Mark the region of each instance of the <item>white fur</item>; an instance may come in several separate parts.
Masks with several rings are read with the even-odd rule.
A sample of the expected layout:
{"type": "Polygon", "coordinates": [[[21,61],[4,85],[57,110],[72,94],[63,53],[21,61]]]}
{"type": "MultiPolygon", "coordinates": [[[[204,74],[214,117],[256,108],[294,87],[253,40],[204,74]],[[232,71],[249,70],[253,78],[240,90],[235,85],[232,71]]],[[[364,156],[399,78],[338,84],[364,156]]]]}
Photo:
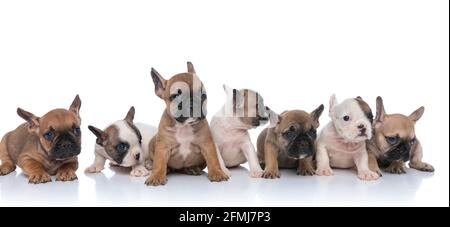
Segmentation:
{"type": "MultiPolygon", "coordinates": [[[[150,141],[157,132],[157,128],[156,127],[140,123],[134,125],[139,129],[142,136],[142,144],[139,144],[139,140],[136,134],[133,130],[123,119],[112,124],[119,130],[119,138],[123,141],[128,142],[130,146],[129,150],[127,154],[124,158],[120,166],[125,167],[131,167],[132,169],[130,173],[131,176],[139,177],[148,175],[149,171],[144,167],[145,163],[149,156],[148,145],[150,141]],[[139,153],[141,157],[139,161],[136,160],[135,157],[139,153]]],[[[106,152],[104,148],[96,143],[95,148],[95,159],[93,164],[85,170],[88,173],[94,173],[101,172],[104,168],[106,160],[109,160],[113,165],[118,165],[106,152]]]]}
{"type": "Polygon", "coordinates": [[[190,147],[195,137],[194,136],[193,129],[191,125],[189,124],[177,124],[175,127],[175,138],[176,140],[180,145],[178,152],[182,157],[184,160],[189,155],[191,151],[190,147]]]}
{"type": "Polygon", "coordinates": [[[330,100],[330,114],[331,122],[326,125],[322,130],[317,140],[316,153],[317,166],[316,175],[327,176],[334,175],[331,167],[340,168],[351,168],[356,166],[359,178],[363,180],[375,180],[379,178],[378,174],[369,170],[368,159],[368,154],[366,148],[366,140],[370,139],[372,135],[372,130],[370,122],[367,118],[356,100],[352,99],[348,99],[339,104],[333,95],[330,100]],[[360,130],[357,126],[361,124],[365,126],[367,136],[360,136],[360,130]],[[347,116],[351,117],[349,121],[344,121],[342,117],[347,116]]]}

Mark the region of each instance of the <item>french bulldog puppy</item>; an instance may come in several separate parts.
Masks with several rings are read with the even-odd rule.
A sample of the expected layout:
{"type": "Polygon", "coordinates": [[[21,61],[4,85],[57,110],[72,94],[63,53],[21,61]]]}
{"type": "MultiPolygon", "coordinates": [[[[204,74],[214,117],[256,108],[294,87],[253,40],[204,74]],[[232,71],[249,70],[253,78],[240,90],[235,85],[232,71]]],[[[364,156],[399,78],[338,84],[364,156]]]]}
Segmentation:
{"type": "Polygon", "coordinates": [[[316,155],[317,167],[316,174],[322,176],[329,176],[334,174],[331,168],[356,168],[358,177],[362,180],[375,180],[379,178],[379,175],[369,169],[368,154],[366,147],[366,141],[372,138],[372,128],[373,114],[368,104],[360,97],[352,99],[348,99],[339,104],[334,94],[330,99],[330,106],[329,115],[332,121],[322,129],[317,142],[317,150],[316,155]]]}
{"type": "Polygon", "coordinates": [[[79,112],[81,105],[81,100],[77,94],[69,109],[56,109],[52,110],[43,116],[39,117],[20,108],[16,110],[20,117],[27,121],[14,130],[6,134],[3,138],[0,145],[0,158],[1,162],[0,171],[0,175],[6,175],[14,171],[17,165],[21,168],[26,176],[28,176],[29,183],[35,184],[51,182],[51,175],[56,175],[56,181],[72,181],[78,178],[75,173],[78,168],[78,162],[77,157],[81,151],[81,129],[80,131],[81,120],[79,112]]]}
{"type": "Polygon", "coordinates": [[[257,127],[265,124],[270,120],[270,116],[274,116],[273,122],[276,124],[278,120],[277,116],[271,110],[264,106],[264,102],[262,96],[258,93],[249,89],[245,89],[237,90],[224,85],[224,89],[227,96],[227,100],[225,104],[214,116],[211,121],[211,130],[219,152],[219,161],[227,167],[236,167],[248,161],[250,169],[250,176],[257,178],[262,176],[263,171],[259,163],[255,148],[251,141],[248,131],[257,127]]]}
{"type": "Polygon", "coordinates": [[[149,146],[150,158],[153,162],[153,168],[152,173],[145,183],[148,185],[156,186],[166,184],[167,180],[167,169],[178,171],[192,175],[200,175],[205,167],[208,167],[208,176],[210,180],[215,182],[228,180],[229,176],[223,171],[219,162],[217,150],[206,117],[207,95],[203,85],[196,73],[192,64],[188,62],[188,72],[175,75],[167,81],[154,69],[151,70],[151,74],[155,87],[155,94],[166,103],[166,108],[162,115],[156,136],[151,141],[149,146]]]}
{"type": "Polygon", "coordinates": [[[375,132],[374,135],[367,145],[369,153],[369,162],[371,170],[375,171],[381,174],[380,167],[386,172],[400,174],[406,173],[405,166],[405,162],[409,161],[409,167],[422,171],[429,172],[434,172],[434,167],[431,165],[422,161],[423,152],[420,142],[416,137],[415,130],[415,124],[420,119],[424,112],[424,107],[420,107],[408,116],[400,114],[386,114],[382,98],[377,96],[376,103],[376,115],[373,127],[375,132]]]}
{"type": "Polygon", "coordinates": [[[95,148],[95,159],[93,164],[84,171],[87,173],[97,173],[103,171],[106,160],[109,160],[112,165],[132,168],[130,175],[134,177],[148,176],[149,172],[145,166],[145,160],[148,160],[149,155],[148,150],[148,146],[151,139],[158,132],[156,127],[144,124],[134,124],[135,108],[131,107],[125,118],[112,124],[103,130],[97,128],[93,126],[88,127],[91,132],[97,137],[95,148]]]}
{"type": "Polygon", "coordinates": [[[313,155],[315,151],[316,131],[319,126],[319,119],[324,109],[323,104],[310,113],[300,110],[285,111],[280,115],[279,120],[275,127],[264,129],[259,136],[257,142],[257,147],[259,162],[266,167],[262,176],[265,178],[275,179],[280,177],[279,168],[297,169],[297,174],[305,176],[308,175],[314,175],[314,170],[313,155]]]}

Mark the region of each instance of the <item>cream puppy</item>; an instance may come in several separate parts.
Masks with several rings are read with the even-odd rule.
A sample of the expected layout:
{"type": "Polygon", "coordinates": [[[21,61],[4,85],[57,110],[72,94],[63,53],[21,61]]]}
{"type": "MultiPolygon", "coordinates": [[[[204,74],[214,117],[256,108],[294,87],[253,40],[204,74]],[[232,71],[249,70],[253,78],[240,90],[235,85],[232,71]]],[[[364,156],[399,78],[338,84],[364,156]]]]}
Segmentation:
{"type": "Polygon", "coordinates": [[[157,132],[157,128],[146,124],[135,124],[133,123],[135,112],[134,106],[133,108],[132,106],[124,120],[120,120],[108,126],[105,130],[101,130],[93,126],[89,126],[89,130],[97,137],[95,148],[95,159],[93,164],[85,170],[86,173],[97,173],[103,171],[106,160],[109,160],[111,165],[113,165],[132,168],[130,175],[136,177],[140,177],[148,175],[152,165],[151,161],[149,161],[149,152],[148,145],[150,141],[157,132]]]}
{"type": "Polygon", "coordinates": [[[271,122],[274,122],[274,127],[278,120],[277,115],[265,106],[262,96],[257,92],[247,89],[237,90],[224,85],[224,89],[227,96],[226,104],[215,114],[211,121],[211,129],[214,140],[217,146],[219,160],[222,168],[226,173],[230,173],[226,167],[235,167],[248,161],[250,169],[250,176],[256,178],[262,177],[263,171],[259,163],[255,148],[252,142],[248,131],[263,125],[273,118],[271,122]]]}
{"type": "Polygon", "coordinates": [[[331,121],[322,130],[317,141],[316,150],[316,155],[317,167],[316,174],[322,176],[329,176],[334,174],[331,167],[338,168],[356,168],[358,177],[363,180],[375,180],[379,178],[379,175],[369,169],[368,158],[368,153],[366,147],[366,141],[372,138],[372,129],[371,125],[373,117],[370,107],[359,97],[352,99],[348,99],[339,104],[334,94],[330,99],[330,107],[329,114],[331,121]]]}

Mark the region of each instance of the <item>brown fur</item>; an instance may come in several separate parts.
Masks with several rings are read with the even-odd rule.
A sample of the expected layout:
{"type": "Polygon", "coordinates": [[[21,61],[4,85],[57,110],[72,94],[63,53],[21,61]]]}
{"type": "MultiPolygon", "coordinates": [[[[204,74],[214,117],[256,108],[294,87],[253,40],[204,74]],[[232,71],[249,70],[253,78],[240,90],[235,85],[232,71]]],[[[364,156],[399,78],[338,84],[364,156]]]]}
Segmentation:
{"type": "Polygon", "coordinates": [[[166,109],[163,113],[159,126],[159,130],[157,134],[151,141],[149,145],[150,159],[153,159],[153,168],[151,176],[147,179],[146,184],[155,186],[164,185],[167,181],[166,177],[168,168],[195,175],[199,174],[198,170],[206,164],[208,169],[208,176],[211,181],[223,181],[228,179],[228,176],[221,170],[217,155],[216,147],[211,134],[208,122],[204,119],[190,126],[185,126],[191,128],[195,138],[190,145],[189,153],[184,160],[178,153],[180,145],[175,137],[176,127],[180,126],[176,121],[169,113],[171,101],[169,100],[171,86],[178,82],[182,82],[189,85],[191,94],[200,91],[202,87],[194,87],[193,81],[196,76],[194,68],[192,64],[188,62],[188,73],[183,73],[176,75],[169,80],[164,79],[153,69],[152,74],[155,85],[155,94],[166,102],[166,109]]]}
{"type": "Polygon", "coordinates": [[[286,111],[281,114],[281,120],[275,128],[267,128],[260,133],[257,142],[257,151],[260,162],[265,168],[263,176],[265,178],[276,178],[280,177],[279,168],[296,168],[299,175],[313,175],[315,169],[312,157],[299,160],[292,159],[287,156],[287,152],[285,149],[289,142],[283,138],[282,133],[289,129],[290,126],[301,127],[306,131],[307,131],[313,128],[317,129],[319,126],[319,120],[320,116],[323,111],[323,105],[322,105],[310,114],[300,110],[286,111]]]}
{"type": "MultiPolygon", "coordinates": [[[[16,165],[22,168],[24,172],[29,178],[29,183],[45,183],[51,181],[50,175],[56,175],[57,181],[67,181],[76,179],[75,171],[78,169],[78,161],[76,156],[65,160],[57,160],[49,158],[49,152],[54,145],[53,142],[48,141],[43,138],[43,134],[51,128],[55,129],[55,133],[62,132],[72,132],[74,127],[79,127],[81,123],[79,115],[79,109],[81,106],[81,101],[77,95],[69,110],[61,109],[56,109],[51,111],[40,118],[35,116],[28,112],[18,109],[18,114],[29,122],[21,125],[16,129],[6,134],[3,138],[0,145],[0,157],[2,164],[0,167],[0,175],[5,175],[15,170],[16,165]]],[[[81,136],[76,138],[76,143],[81,144],[81,136]]]]}
{"type": "MultiPolygon", "coordinates": [[[[431,165],[422,161],[423,153],[421,143],[416,137],[414,124],[420,119],[424,111],[424,107],[420,107],[410,115],[406,116],[401,114],[386,114],[384,107],[382,97],[377,97],[377,112],[373,126],[374,128],[374,135],[371,140],[367,143],[367,147],[369,154],[370,169],[373,171],[381,172],[379,164],[380,158],[391,149],[391,145],[387,144],[386,137],[389,136],[396,136],[400,139],[409,141],[416,138],[416,142],[411,147],[409,162],[409,167],[422,171],[433,172],[435,168],[431,165]]],[[[399,174],[406,173],[405,163],[402,161],[394,161],[384,169],[386,172],[399,174]]]]}

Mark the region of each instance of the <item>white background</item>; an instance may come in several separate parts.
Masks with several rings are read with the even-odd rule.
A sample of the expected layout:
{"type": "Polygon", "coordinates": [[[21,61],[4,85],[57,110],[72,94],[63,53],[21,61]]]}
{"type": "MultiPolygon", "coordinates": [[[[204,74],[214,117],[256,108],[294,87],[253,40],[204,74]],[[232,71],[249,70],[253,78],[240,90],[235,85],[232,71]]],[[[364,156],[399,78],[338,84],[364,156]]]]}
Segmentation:
{"type": "MultiPolygon", "coordinates": [[[[0,206],[51,205],[82,206],[86,205],[151,206],[325,206],[329,205],[360,206],[410,206],[449,206],[449,127],[449,29],[449,2],[444,0],[428,1],[407,0],[403,1],[309,1],[287,0],[165,1],[0,1],[0,133],[4,134],[23,122],[16,114],[16,107],[21,107],[38,115],[57,107],[68,107],[76,94],[80,94],[83,103],[81,111],[83,122],[83,150],[80,158],[79,181],[70,183],[54,183],[36,186],[27,184],[27,180],[19,169],[11,175],[0,178],[0,206]],[[90,123],[102,128],[111,122],[123,118],[131,104],[137,107],[137,121],[157,125],[164,107],[164,103],[155,96],[149,72],[153,66],[166,78],[186,70],[187,60],[193,62],[208,91],[209,103],[209,119],[219,109],[225,100],[222,83],[237,88],[249,88],[259,91],[273,110],[281,112],[287,109],[300,109],[311,111],[321,103],[327,106],[321,119],[322,127],[329,119],[327,115],[329,96],[334,92],[340,100],[361,95],[375,110],[375,97],[381,95],[384,99],[387,112],[408,114],[423,104],[427,109],[415,128],[424,148],[424,160],[434,165],[437,171],[433,174],[410,170],[406,176],[386,175],[378,182],[361,182],[352,171],[338,171],[334,177],[298,177],[291,171],[282,171],[282,178],[278,180],[249,179],[244,168],[233,170],[233,179],[227,183],[210,183],[205,176],[197,177],[170,175],[167,187],[152,188],[144,186],[144,179],[132,179],[122,170],[106,169],[103,174],[87,176],[82,172],[93,160],[94,136],[86,129],[90,123]]],[[[260,129],[252,131],[252,138],[256,139],[260,129]]]]}

